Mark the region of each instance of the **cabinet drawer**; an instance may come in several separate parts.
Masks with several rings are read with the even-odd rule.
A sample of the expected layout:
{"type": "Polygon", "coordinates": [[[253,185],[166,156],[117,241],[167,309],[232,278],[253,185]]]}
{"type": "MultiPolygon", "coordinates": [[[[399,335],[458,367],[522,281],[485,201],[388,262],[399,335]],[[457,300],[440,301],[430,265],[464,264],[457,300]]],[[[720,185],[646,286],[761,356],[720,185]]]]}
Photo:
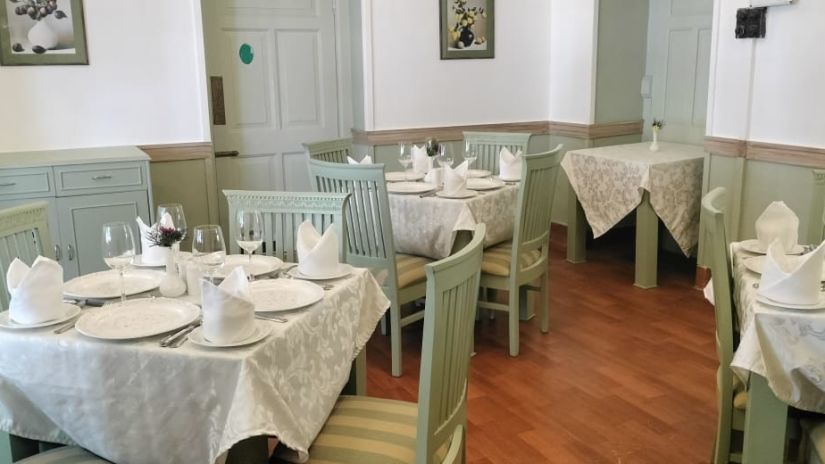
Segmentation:
{"type": "Polygon", "coordinates": [[[62,166],[55,167],[56,184],[58,196],[64,196],[94,193],[139,190],[147,188],[147,175],[144,163],[112,163],[88,165],[62,166]]]}
{"type": "Polygon", "coordinates": [[[0,197],[5,198],[13,196],[25,198],[32,198],[53,196],[53,187],[50,168],[29,168],[27,169],[6,169],[0,170],[0,197]]]}

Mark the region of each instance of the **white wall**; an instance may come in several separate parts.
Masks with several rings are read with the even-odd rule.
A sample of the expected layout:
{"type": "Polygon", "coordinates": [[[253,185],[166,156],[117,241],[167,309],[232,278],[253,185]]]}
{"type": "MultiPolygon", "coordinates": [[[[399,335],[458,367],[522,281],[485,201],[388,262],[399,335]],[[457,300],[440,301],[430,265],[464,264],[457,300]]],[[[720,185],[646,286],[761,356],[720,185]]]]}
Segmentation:
{"type": "Polygon", "coordinates": [[[0,67],[0,152],[25,150],[206,141],[210,139],[204,66],[200,0],[85,0],[84,5],[90,66],[0,67]]]}
{"type": "Polygon", "coordinates": [[[551,48],[549,58],[551,65],[550,80],[543,85],[549,86],[550,97],[549,120],[556,121],[590,124],[594,122],[595,115],[596,53],[595,49],[598,27],[598,0],[552,0],[552,11],[550,25],[550,38],[551,48]]]}

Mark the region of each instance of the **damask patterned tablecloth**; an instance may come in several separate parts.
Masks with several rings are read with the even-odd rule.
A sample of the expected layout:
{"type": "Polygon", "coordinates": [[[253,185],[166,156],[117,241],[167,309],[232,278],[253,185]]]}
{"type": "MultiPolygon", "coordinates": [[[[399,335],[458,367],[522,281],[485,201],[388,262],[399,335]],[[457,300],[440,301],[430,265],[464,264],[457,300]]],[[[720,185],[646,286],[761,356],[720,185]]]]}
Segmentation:
{"type": "Polygon", "coordinates": [[[742,261],[755,255],[741,249],[737,242],[731,245],[737,310],[740,329],[740,342],[731,366],[735,373],[746,383],[751,371],[766,379],[770,388],[778,399],[797,408],[825,414],[825,310],[807,311],[776,308],[756,301],[757,289],[753,286],[759,282],[760,276],[746,269],[742,261]]]}
{"type": "MultiPolygon", "coordinates": [[[[158,337],[137,341],[114,343],[85,338],[74,330],[56,336],[49,328],[27,331],[0,331],[0,431],[37,440],[79,445],[113,462],[139,464],[182,462],[212,464],[240,440],[259,435],[275,436],[305,460],[308,448],[324,424],[349,376],[351,363],[365,345],[389,303],[369,271],[357,268],[351,276],[336,283],[322,301],[289,317],[287,324],[270,322],[272,331],[266,340],[245,348],[221,350],[201,348],[189,342],[179,349],[159,348],[158,337]]],[[[83,311],[106,311],[102,308],[83,311]]]]}
{"type": "Polygon", "coordinates": [[[432,196],[422,198],[418,195],[390,194],[389,198],[395,248],[396,252],[428,257],[434,259],[442,259],[450,255],[458,232],[464,230],[472,231],[477,223],[486,223],[485,247],[491,245],[512,239],[513,234],[518,192],[518,185],[506,185],[499,189],[481,192],[477,196],[467,199],[450,199],[432,196]]]}
{"type": "Polygon", "coordinates": [[[654,153],[649,150],[649,143],[638,143],[568,151],[561,164],[592,228],[595,238],[603,235],[637,207],[642,200],[644,191],[649,191],[651,206],[670,232],[684,253],[688,255],[698,242],[704,154],[703,147],[671,143],[660,143],[660,150],[654,153]]]}

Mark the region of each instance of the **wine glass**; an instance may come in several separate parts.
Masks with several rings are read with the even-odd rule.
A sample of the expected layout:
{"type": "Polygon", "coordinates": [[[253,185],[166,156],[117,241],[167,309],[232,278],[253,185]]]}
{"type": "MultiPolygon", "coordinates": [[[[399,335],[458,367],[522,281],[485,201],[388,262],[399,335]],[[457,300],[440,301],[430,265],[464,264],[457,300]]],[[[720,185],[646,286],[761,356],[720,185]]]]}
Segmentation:
{"type": "Polygon", "coordinates": [[[471,144],[469,141],[465,141],[464,154],[464,158],[468,163],[468,167],[472,166],[472,165],[477,159],[477,153],[473,149],[471,144]]]}
{"type": "Polygon", "coordinates": [[[226,249],[222,230],[219,225],[202,225],[194,228],[192,246],[193,258],[208,270],[207,275],[214,284],[214,275],[218,268],[224,264],[226,256],[226,249]]]}
{"type": "Polygon", "coordinates": [[[442,143],[439,145],[437,161],[442,168],[447,167],[451,167],[453,162],[453,158],[448,151],[446,145],[442,143]]]}
{"type": "Polygon", "coordinates": [[[404,180],[406,181],[408,177],[408,171],[410,166],[413,162],[412,158],[411,147],[408,142],[399,142],[399,162],[404,168],[404,180]]]}
{"type": "Polygon", "coordinates": [[[249,260],[249,271],[251,276],[252,255],[261,246],[263,238],[264,221],[260,212],[256,210],[241,210],[237,212],[236,221],[236,241],[239,247],[243,249],[248,254],[249,260]]]}
{"type": "Polygon", "coordinates": [[[125,269],[132,263],[136,254],[135,242],[131,227],[124,222],[104,223],[102,230],[102,252],[104,261],[108,267],[119,272],[119,282],[121,298],[121,302],[126,302],[124,276],[125,269]]]}

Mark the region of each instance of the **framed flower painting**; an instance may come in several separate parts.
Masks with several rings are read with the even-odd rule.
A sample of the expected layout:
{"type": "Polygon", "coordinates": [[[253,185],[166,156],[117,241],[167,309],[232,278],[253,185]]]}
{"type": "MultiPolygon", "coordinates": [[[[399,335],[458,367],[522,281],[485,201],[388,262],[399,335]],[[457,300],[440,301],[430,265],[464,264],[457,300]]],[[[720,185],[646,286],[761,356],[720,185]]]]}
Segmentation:
{"type": "Polygon", "coordinates": [[[55,65],[88,64],[82,0],[0,0],[0,65],[55,65]]]}
{"type": "Polygon", "coordinates": [[[494,0],[440,0],[440,25],[441,59],[457,59],[494,58],[494,0]]]}

